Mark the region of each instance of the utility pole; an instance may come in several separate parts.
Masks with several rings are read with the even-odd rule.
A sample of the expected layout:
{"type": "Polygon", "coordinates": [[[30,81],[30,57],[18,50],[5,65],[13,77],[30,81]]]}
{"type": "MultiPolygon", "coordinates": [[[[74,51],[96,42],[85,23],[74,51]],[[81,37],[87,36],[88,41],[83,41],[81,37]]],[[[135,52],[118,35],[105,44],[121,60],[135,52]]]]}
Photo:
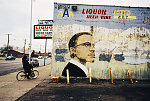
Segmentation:
{"type": "Polygon", "coordinates": [[[24,53],[25,55],[25,50],[26,40],[25,38],[24,47],[24,53]]]}
{"type": "Polygon", "coordinates": [[[47,39],[46,37],[45,46],[45,51],[44,62],[44,66],[45,66],[46,54],[46,49],[47,43],[47,39]]]}
{"type": "Polygon", "coordinates": [[[40,45],[40,57],[41,55],[41,43],[40,45]]]}
{"type": "Polygon", "coordinates": [[[13,35],[11,34],[7,34],[8,36],[7,48],[7,54],[6,58],[8,56],[9,46],[9,35],[13,35]]]}
{"type": "MultiPolygon", "coordinates": [[[[31,44],[32,42],[32,0],[31,1],[31,12],[30,25],[30,45],[33,45],[31,44]]],[[[31,65],[31,48],[30,46],[29,55],[29,62],[31,65]]]]}

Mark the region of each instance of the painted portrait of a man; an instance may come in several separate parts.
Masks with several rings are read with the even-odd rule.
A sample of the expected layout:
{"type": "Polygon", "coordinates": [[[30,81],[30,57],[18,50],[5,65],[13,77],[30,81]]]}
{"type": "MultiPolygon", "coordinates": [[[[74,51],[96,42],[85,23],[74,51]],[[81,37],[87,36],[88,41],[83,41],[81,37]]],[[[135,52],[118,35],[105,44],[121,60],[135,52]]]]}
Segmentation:
{"type": "Polygon", "coordinates": [[[66,70],[68,69],[69,71],[69,76],[74,77],[87,77],[88,75],[88,70],[86,66],[88,62],[94,62],[95,58],[95,51],[94,47],[93,38],[92,34],[91,34],[87,32],[81,32],[76,34],[70,39],[70,40],[68,45],[70,53],[71,60],[69,62],[63,70],[62,75],[63,76],[67,76],[66,70]]]}

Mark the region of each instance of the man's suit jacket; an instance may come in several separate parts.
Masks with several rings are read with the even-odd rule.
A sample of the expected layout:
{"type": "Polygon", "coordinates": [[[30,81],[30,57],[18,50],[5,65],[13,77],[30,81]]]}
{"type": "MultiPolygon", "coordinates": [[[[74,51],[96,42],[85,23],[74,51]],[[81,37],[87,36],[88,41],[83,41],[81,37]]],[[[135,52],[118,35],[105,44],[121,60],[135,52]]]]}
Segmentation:
{"type": "Polygon", "coordinates": [[[68,69],[69,73],[69,76],[72,77],[87,77],[87,76],[83,70],[76,65],[73,64],[69,62],[65,68],[64,69],[62,73],[62,76],[67,76],[66,70],[68,69]]]}

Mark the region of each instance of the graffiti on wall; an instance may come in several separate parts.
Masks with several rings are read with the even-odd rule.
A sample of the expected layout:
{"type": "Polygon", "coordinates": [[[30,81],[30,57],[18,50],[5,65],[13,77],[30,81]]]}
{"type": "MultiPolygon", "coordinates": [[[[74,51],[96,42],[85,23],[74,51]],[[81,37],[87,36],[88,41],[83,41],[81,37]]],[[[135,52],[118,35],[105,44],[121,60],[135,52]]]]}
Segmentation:
{"type": "Polygon", "coordinates": [[[150,17],[145,16],[143,22],[145,24],[150,23],[150,17]]]}

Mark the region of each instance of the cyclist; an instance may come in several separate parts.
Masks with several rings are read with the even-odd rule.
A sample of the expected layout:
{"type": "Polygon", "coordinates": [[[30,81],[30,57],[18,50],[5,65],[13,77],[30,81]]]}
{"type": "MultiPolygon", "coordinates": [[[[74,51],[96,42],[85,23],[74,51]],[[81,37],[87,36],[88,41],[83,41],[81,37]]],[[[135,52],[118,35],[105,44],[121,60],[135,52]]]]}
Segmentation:
{"type": "Polygon", "coordinates": [[[27,56],[25,54],[22,59],[23,68],[27,76],[27,79],[30,79],[29,75],[31,74],[31,70],[33,69],[33,66],[29,64],[28,59],[27,61],[27,56]]]}

